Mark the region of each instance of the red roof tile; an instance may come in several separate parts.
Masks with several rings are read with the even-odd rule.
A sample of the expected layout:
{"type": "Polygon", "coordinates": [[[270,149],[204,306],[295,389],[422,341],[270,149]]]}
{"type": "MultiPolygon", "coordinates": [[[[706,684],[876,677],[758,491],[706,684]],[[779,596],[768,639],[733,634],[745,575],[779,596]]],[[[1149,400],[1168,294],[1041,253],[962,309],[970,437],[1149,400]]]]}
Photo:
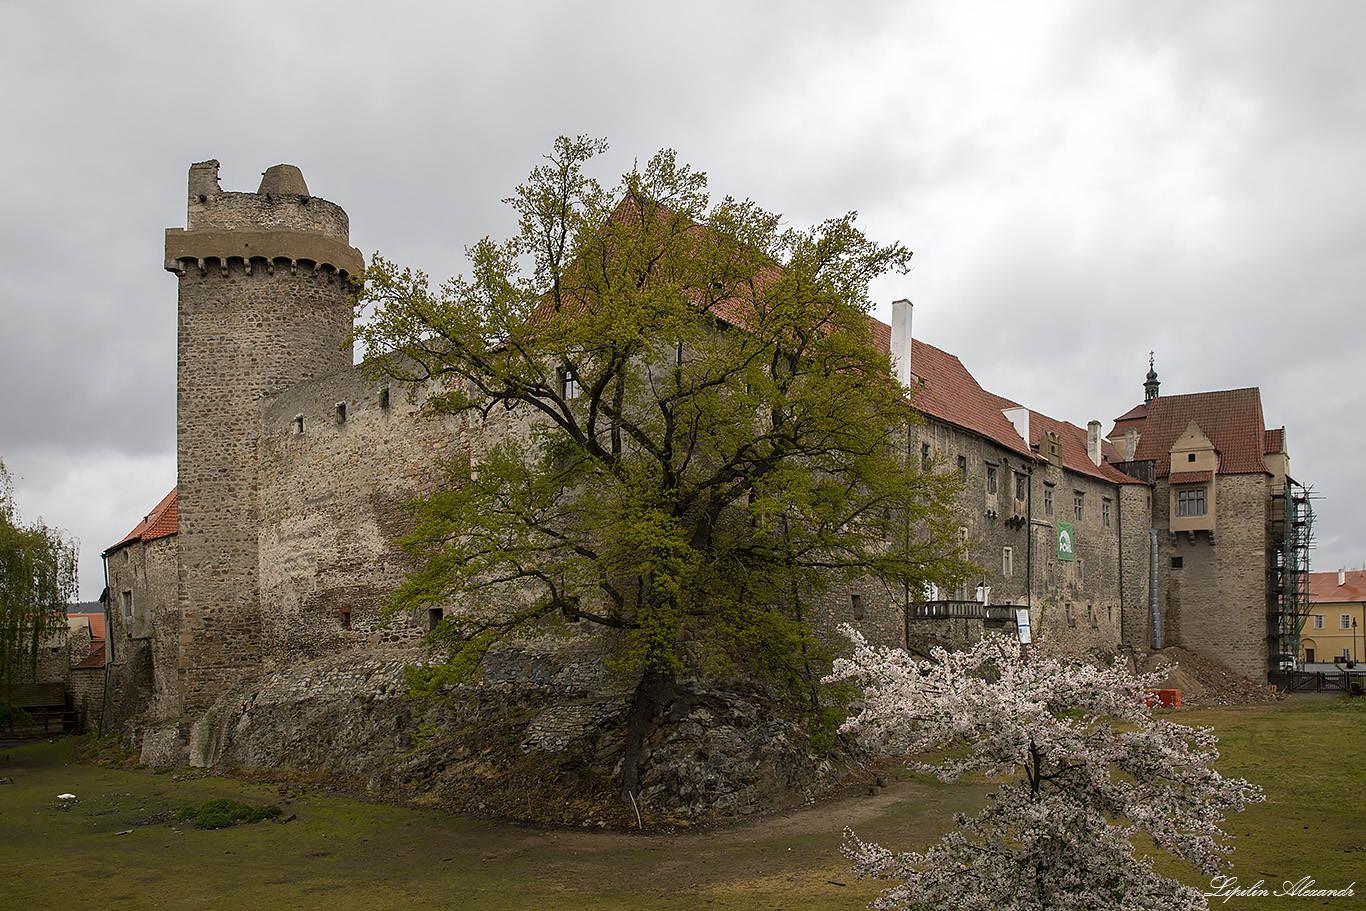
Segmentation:
{"type": "Polygon", "coordinates": [[[1044,431],[1055,433],[1059,437],[1063,466],[1071,471],[1112,483],[1135,484],[1145,483],[1114,468],[1110,463],[1122,461],[1121,456],[1112,444],[1101,438],[1101,463],[1098,467],[1090,458],[1087,443],[1088,431],[1075,425],[1030,411],[1030,431],[1033,445],[1040,445],[1044,431]]]}
{"type": "Polygon", "coordinates": [[[104,644],[100,644],[92,653],[91,655],[80,662],[72,666],[72,670],[79,669],[97,669],[104,668],[106,664],[106,649],[104,644]]]}
{"type": "Polygon", "coordinates": [[[175,534],[177,530],[177,492],[175,488],[124,538],[103,552],[107,555],[125,545],[135,541],[147,542],[175,534]]]}
{"type": "Polygon", "coordinates": [[[1169,479],[1169,483],[1174,484],[1184,484],[1207,483],[1213,479],[1213,471],[1207,471],[1181,472],[1175,472],[1170,474],[1169,479]]]}
{"type": "MultiPolygon", "coordinates": [[[[1006,409],[1021,407],[1014,401],[983,389],[957,357],[913,338],[911,361],[913,387],[917,380],[922,380],[913,399],[914,406],[927,416],[972,431],[1022,455],[1037,459],[1037,454],[1029,447],[1037,446],[1045,429],[1058,434],[1062,445],[1063,464],[1068,469],[1115,483],[1143,483],[1111,467],[1108,463],[1120,461],[1120,455],[1109,442],[1102,440],[1102,465],[1092,463],[1087,452],[1087,430],[1030,410],[1030,444],[1026,444],[1013,425],[1002,412],[1006,409]]],[[[890,348],[890,326],[870,317],[875,341],[884,352],[890,348]]]]}
{"type": "Polygon", "coordinates": [[[1263,416],[1259,389],[1250,388],[1158,397],[1148,406],[1147,417],[1143,422],[1135,460],[1153,460],[1157,477],[1166,477],[1170,470],[1170,449],[1192,420],[1212,442],[1219,455],[1219,474],[1261,473],[1267,471],[1263,457],[1265,444],[1263,416]]]}
{"type": "Polygon", "coordinates": [[[1277,454],[1285,452],[1285,428],[1279,428],[1265,430],[1264,441],[1264,453],[1269,454],[1277,454]]]}
{"type": "Polygon", "coordinates": [[[67,615],[69,628],[72,620],[84,619],[90,628],[92,640],[97,641],[105,639],[105,616],[101,613],[73,613],[67,615]]]}
{"type": "Polygon", "coordinates": [[[1307,590],[1309,601],[1315,603],[1366,602],[1366,571],[1345,571],[1345,584],[1338,586],[1338,572],[1307,573],[1307,590]]]}
{"type": "Polygon", "coordinates": [[[1034,455],[1010,422],[1002,413],[998,398],[983,389],[955,356],[918,340],[913,340],[911,358],[912,388],[916,391],[911,403],[925,415],[972,431],[1022,455],[1033,457],[1034,455]]]}

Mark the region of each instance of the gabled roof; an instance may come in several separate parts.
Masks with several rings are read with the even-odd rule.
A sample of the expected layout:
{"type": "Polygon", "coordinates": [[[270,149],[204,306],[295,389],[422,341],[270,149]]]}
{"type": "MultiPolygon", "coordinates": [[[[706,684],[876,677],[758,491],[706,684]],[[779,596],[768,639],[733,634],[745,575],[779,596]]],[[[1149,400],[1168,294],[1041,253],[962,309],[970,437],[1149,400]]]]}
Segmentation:
{"type": "Polygon", "coordinates": [[[1210,440],[1219,455],[1218,474],[1264,473],[1268,470],[1263,457],[1266,443],[1260,392],[1256,387],[1240,389],[1158,397],[1149,404],[1135,455],[1135,461],[1153,460],[1157,477],[1166,477],[1170,470],[1170,450],[1192,420],[1210,440]]]}
{"type": "Polygon", "coordinates": [[[1338,586],[1338,572],[1313,572],[1306,574],[1308,600],[1311,604],[1330,603],[1366,602],[1366,571],[1344,571],[1344,585],[1338,586]]]}
{"type": "Polygon", "coordinates": [[[166,496],[130,533],[117,543],[104,551],[105,556],[134,541],[146,542],[174,535],[177,530],[177,490],[173,488],[166,496]]]}

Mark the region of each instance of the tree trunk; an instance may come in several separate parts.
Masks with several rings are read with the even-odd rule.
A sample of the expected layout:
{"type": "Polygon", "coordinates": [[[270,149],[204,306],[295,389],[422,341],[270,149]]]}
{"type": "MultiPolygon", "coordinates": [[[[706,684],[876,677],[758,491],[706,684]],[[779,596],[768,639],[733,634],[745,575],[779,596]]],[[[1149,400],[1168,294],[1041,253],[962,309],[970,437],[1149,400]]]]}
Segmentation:
{"type": "Polygon", "coordinates": [[[672,673],[650,669],[645,671],[634,692],[627,716],[623,761],[622,800],[629,800],[639,792],[642,766],[646,742],[656,729],[663,710],[675,693],[675,680],[672,673]]]}

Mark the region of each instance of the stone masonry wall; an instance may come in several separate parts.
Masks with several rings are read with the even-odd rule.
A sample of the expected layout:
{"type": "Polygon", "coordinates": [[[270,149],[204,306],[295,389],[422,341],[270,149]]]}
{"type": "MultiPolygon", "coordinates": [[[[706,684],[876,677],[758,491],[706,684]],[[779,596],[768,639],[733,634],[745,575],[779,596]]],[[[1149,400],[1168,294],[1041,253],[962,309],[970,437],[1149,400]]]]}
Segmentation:
{"type": "MultiPolygon", "coordinates": [[[[1054,465],[1030,460],[978,435],[930,418],[922,425],[912,429],[911,454],[918,459],[922,444],[928,444],[939,471],[959,471],[958,456],[965,457],[965,475],[959,520],[982,573],[964,592],[939,593],[940,598],[974,598],[978,584],[988,586],[991,605],[1029,605],[1033,635],[1052,653],[1110,655],[1118,646],[1124,605],[1120,584],[1120,532],[1125,485],[1116,485],[1054,465]],[[1058,560],[1055,523],[1059,520],[1074,523],[1076,562],[1058,560]],[[1083,517],[1078,522],[1073,515],[1073,492],[1084,494],[1083,517]],[[1044,490],[1053,489],[1053,515],[1046,511],[1044,490]],[[1016,478],[1023,478],[1025,497],[1016,500],[1016,478]],[[1006,524],[1015,516],[1030,518],[1027,525],[1006,524]],[[1102,503],[1110,504],[1110,523],[1105,525],[1102,503]],[[995,491],[990,488],[987,470],[995,468],[995,491]]],[[[980,636],[985,626],[981,621],[937,620],[912,623],[921,644],[957,644],[980,636]]]]}
{"type": "MultiPolygon", "coordinates": [[[[1163,643],[1213,656],[1234,671],[1255,679],[1263,679],[1267,671],[1267,610],[1269,476],[1260,474],[1216,475],[1216,524],[1212,542],[1209,532],[1159,532],[1159,598],[1163,627],[1163,643]]],[[[1157,528],[1168,529],[1170,505],[1166,481],[1160,481],[1154,493],[1154,518],[1157,528]]]]}
{"type": "Polygon", "coordinates": [[[106,561],[107,581],[111,600],[107,659],[111,688],[122,704],[135,704],[143,724],[178,718],[180,711],[178,680],[180,635],[178,596],[177,536],[171,536],[146,542],[133,541],[108,556],[106,561]],[[124,593],[132,594],[132,616],[124,614],[124,593]]]}
{"type": "Polygon", "coordinates": [[[1153,526],[1152,505],[1152,489],[1146,485],[1124,485],[1120,492],[1121,501],[1120,522],[1121,554],[1120,565],[1122,593],[1122,640],[1125,647],[1150,648],[1153,641],[1150,602],[1150,530],[1153,526]]]}
{"type": "Polygon", "coordinates": [[[467,457],[473,443],[467,418],[427,418],[403,391],[369,381],[354,368],[295,388],[266,402],[262,415],[261,521],[259,543],[265,652],[270,657],[308,656],[385,644],[414,644],[424,630],[423,617],[398,618],[381,627],[382,598],[403,579],[408,564],[396,542],[411,524],[404,503],[430,492],[439,481],[441,459],[467,457]]]}

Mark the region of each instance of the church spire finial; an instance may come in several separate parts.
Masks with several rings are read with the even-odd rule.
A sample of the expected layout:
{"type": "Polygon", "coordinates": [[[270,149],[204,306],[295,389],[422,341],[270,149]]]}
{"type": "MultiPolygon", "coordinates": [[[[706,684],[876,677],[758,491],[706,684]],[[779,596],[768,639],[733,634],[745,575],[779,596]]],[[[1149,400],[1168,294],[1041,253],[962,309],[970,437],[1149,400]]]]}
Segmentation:
{"type": "Polygon", "coordinates": [[[1154,366],[1155,358],[1155,353],[1150,350],[1150,368],[1147,374],[1144,385],[1145,393],[1145,406],[1150,405],[1153,400],[1158,397],[1160,383],[1154,366]]]}

